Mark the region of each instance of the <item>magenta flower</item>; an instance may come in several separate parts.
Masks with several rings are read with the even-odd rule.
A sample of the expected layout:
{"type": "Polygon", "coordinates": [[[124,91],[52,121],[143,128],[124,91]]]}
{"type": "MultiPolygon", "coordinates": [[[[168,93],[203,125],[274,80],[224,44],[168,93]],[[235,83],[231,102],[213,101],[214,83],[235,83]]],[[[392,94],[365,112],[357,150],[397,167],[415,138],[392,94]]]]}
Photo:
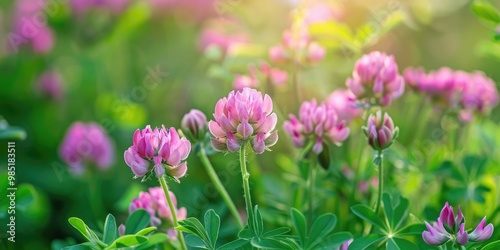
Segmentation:
{"type": "Polygon", "coordinates": [[[460,115],[464,118],[463,121],[470,121],[473,113],[475,111],[480,114],[487,114],[493,108],[498,105],[499,100],[498,93],[495,83],[481,72],[475,72],[468,75],[468,81],[462,81],[459,87],[462,91],[461,92],[461,96],[460,103],[462,109],[460,115]]]}
{"type": "Polygon", "coordinates": [[[488,239],[492,236],[494,230],[494,226],[490,223],[486,227],[484,226],[486,222],[486,217],[484,217],[472,233],[469,234],[469,240],[473,242],[477,242],[484,241],[488,239]]]}
{"type": "Polygon", "coordinates": [[[181,138],[174,127],[167,130],[163,125],[161,129],[155,128],[153,131],[149,125],[141,131],[138,128],[133,135],[133,145],[128,148],[124,154],[125,163],[130,167],[136,178],[144,176],[143,181],[149,177],[148,172],[154,171],[157,178],[161,178],[165,174],[169,175],[178,182],[179,178],[184,177],[187,171],[187,165],[186,161],[191,149],[191,144],[185,137],[181,138]],[[154,165],[153,170],[149,170],[151,161],[154,165]]]}
{"type": "Polygon", "coordinates": [[[356,100],[354,95],[350,91],[346,90],[336,90],[329,95],[326,101],[326,104],[333,108],[336,112],[339,120],[344,120],[348,122],[357,117],[361,114],[361,109],[356,106],[356,100]]]}
{"type": "Polygon", "coordinates": [[[325,142],[325,138],[330,142],[339,145],[348,137],[350,131],[348,127],[345,126],[345,121],[339,120],[335,109],[323,103],[319,104],[319,106],[314,98],[311,102],[303,102],[299,111],[299,117],[292,115],[289,116],[290,121],[285,121],[283,125],[285,132],[291,136],[294,146],[300,148],[306,145],[307,141],[312,140],[314,143],[313,150],[316,154],[320,154],[323,150],[323,143],[325,142]]]}
{"type": "MultiPolygon", "coordinates": [[[[149,192],[140,192],[139,197],[134,199],[129,206],[129,214],[130,214],[139,209],[144,209],[150,214],[151,218],[150,225],[157,227],[161,226],[164,228],[168,228],[167,232],[171,236],[175,236],[172,238],[176,238],[175,228],[173,230],[173,223],[172,214],[165,197],[163,189],[160,187],[152,187],[154,188],[149,188],[149,192]]],[[[181,220],[186,219],[187,215],[187,209],[182,207],[178,209],[177,208],[176,212],[178,219],[181,220]]],[[[177,207],[177,203],[175,194],[173,192],[169,192],[170,197],[174,206],[177,207]]],[[[121,230],[125,231],[125,226],[121,230]]]]}
{"type": "Polygon", "coordinates": [[[467,74],[457,74],[450,69],[445,67],[443,67],[436,71],[427,74],[420,68],[415,69],[411,68],[407,68],[404,72],[405,79],[409,86],[418,92],[423,93],[430,97],[434,102],[441,106],[450,107],[454,107],[457,103],[456,97],[457,93],[457,80],[461,82],[464,76],[467,80],[467,74]]]}
{"type": "Polygon", "coordinates": [[[70,166],[74,172],[79,174],[83,172],[85,163],[94,163],[99,169],[107,169],[114,163],[114,147],[110,139],[106,134],[103,128],[97,124],[92,122],[87,124],[80,122],[75,122],[69,128],[59,148],[59,154],[66,164],[70,166]]]}
{"type": "Polygon", "coordinates": [[[214,150],[236,152],[246,141],[250,142],[254,151],[258,154],[262,153],[277,142],[278,138],[277,131],[274,131],[277,121],[276,113],[272,112],[273,106],[272,100],[268,95],[262,96],[262,93],[254,89],[244,88],[243,90],[230,92],[228,96],[221,99],[217,102],[214,115],[215,121],[211,120],[208,125],[211,133],[214,137],[211,141],[214,150]]]}
{"type": "Polygon", "coordinates": [[[184,134],[193,142],[200,141],[198,140],[203,140],[205,136],[207,123],[207,119],[204,113],[196,109],[192,109],[189,113],[185,114],[181,121],[181,127],[184,134]]]}
{"type": "Polygon", "coordinates": [[[357,61],[351,78],[347,79],[346,84],[350,91],[355,95],[358,100],[370,103],[371,104],[378,104],[382,106],[389,106],[393,100],[401,96],[404,91],[404,78],[398,74],[398,67],[393,56],[389,56],[383,53],[377,51],[366,55],[357,61]]]}
{"type": "Polygon", "coordinates": [[[62,96],[63,92],[63,86],[61,77],[57,71],[49,70],[44,72],[38,77],[36,85],[37,91],[43,95],[48,97],[52,99],[53,100],[60,100],[62,96]]]}
{"type": "Polygon", "coordinates": [[[397,137],[399,133],[399,128],[394,126],[394,124],[391,118],[387,113],[383,113],[379,110],[375,115],[370,115],[368,119],[368,123],[366,127],[363,127],[363,131],[367,137],[369,145],[374,149],[380,151],[385,149],[391,146],[397,137]]]}
{"type": "Polygon", "coordinates": [[[465,219],[459,207],[456,216],[454,215],[453,207],[446,203],[441,211],[436,223],[432,226],[426,222],[427,230],[423,232],[422,237],[425,242],[430,245],[440,245],[449,241],[453,241],[458,244],[464,246],[470,241],[473,242],[478,242],[486,240],[492,236],[494,228],[490,222],[485,228],[486,218],[483,218],[479,224],[473,232],[469,233],[465,230],[465,219]]]}

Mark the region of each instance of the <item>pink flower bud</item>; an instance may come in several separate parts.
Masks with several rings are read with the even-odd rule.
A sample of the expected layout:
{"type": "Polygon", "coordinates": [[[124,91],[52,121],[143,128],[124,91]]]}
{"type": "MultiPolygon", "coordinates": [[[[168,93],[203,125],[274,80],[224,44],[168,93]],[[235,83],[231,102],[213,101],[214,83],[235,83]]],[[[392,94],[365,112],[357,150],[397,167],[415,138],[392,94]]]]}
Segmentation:
{"type": "Polygon", "coordinates": [[[195,142],[199,140],[203,140],[206,131],[207,121],[205,114],[198,110],[193,109],[183,117],[181,123],[181,127],[184,133],[191,141],[195,142]]]}
{"type": "Polygon", "coordinates": [[[368,143],[373,149],[381,151],[387,148],[391,145],[398,135],[399,130],[397,127],[395,128],[392,120],[387,113],[382,114],[380,110],[374,115],[369,115],[367,126],[362,128],[368,139],[368,143]]]}

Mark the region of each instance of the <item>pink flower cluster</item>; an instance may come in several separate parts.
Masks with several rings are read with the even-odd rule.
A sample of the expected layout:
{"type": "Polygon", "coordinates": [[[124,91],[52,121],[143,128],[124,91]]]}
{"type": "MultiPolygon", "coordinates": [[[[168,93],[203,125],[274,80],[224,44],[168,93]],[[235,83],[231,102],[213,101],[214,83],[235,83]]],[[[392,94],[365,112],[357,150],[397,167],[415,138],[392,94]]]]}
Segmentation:
{"type": "Polygon", "coordinates": [[[13,32],[7,36],[7,47],[9,51],[17,52],[20,46],[25,44],[29,44],[35,53],[44,54],[49,52],[52,50],[54,42],[54,38],[52,30],[47,24],[47,19],[45,9],[47,1],[43,0],[39,1],[25,0],[18,0],[16,3],[13,18],[13,32]]]}
{"type": "Polygon", "coordinates": [[[76,173],[83,173],[85,162],[94,164],[101,169],[107,169],[114,163],[114,147],[110,139],[106,134],[103,128],[97,124],[92,122],[87,124],[80,122],[74,122],[69,128],[59,148],[59,155],[72,169],[76,173]]]}
{"type": "Polygon", "coordinates": [[[389,106],[393,100],[401,96],[404,91],[404,78],[398,74],[398,67],[393,57],[377,51],[376,51],[364,56],[356,62],[352,77],[347,79],[346,84],[350,91],[355,95],[357,99],[366,103],[374,104],[378,104],[382,106],[389,106]]]}
{"type": "Polygon", "coordinates": [[[316,154],[320,154],[323,150],[323,144],[326,137],[331,143],[340,144],[348,137],[350,131],[344,120],[340,120],[335,109],[325,103],[317,104],[316,100],[312,100],[311,102],[303,102],[300,108],[298,118],[292,114],[289,115],[289,120],[284,122],[283,126],[286,133],[291,136],[294,146],[300,148],[305,146],[308,140],[313,140],[314,143],[313,150],[316,154]]]}
{"type": "Polygon", "coordinates": [[[40,75],[37,80],[36,87],[37,91],[44,96],[46,96],[53,100],[59,100],[62,98],[63,92],[63,87],[62,80],[60,75],[57,71],[51,70],[47,70],[40,75]]]}
{"type": "Polygon", "coordinates": [[[237,75],[233,83],[233,89],[240,90],[246,87],[253,88],[258,88],[261,82],[269,82],[277,86],[282,86],[288,81],[288,76],[287,72],[282,70],[278,68],[271,68],[267,63],[262,63],[258,69],[252,66],[249,67],[249,75],[237,75]]]}
{"type": "Polygon", "coordinates": [[[144,176],[150,171],[150,163],[153,162],[154,166],[153,168],[157,178],[161,178],[165,173],[177,180],[185,175],[187,171],[187,165],[186,161],[191,149],[191,143],[184,137],[180,137],[175,128],[166,129],[165,127],[152,129],[149,125],[141,131],[138,128],[133,135],[133,145],[128,148],[124,153],[124,157],[126,164],[130,167],[136,178],[144,176]]]}
{"type": "MultiPolygon", "coordinates": [[[[173,224],[172,213],[169,207],[162,188],[160,187],[152,187],[154,188],[149,188],[149,192],[140,192],[138,198],[134,198],[129,207],[129,214],[130,214],[139,209],[143,209],[147,211],[151,216],[151,220],[150,225],[153,226],[158,227],[162,225],[168,228],[168,234],[175,237],[176,235],[175,229],[173,229],[173,224]]],[[[177,202],[176,197],[173,192],[169,192],[170,197],[174,206],[177,210],[176,209],[177,218],[180,220],[186,219],[187,215],[187,211],[185,207],[177,208],[177,202]]]]}
{"type": "Polygon", "coordinates": [[[239,150],[242,145],[248,141],[251,143],[253,149],[257,154],[261,154],[268,148],[274,145],[278,139],[277,131],[274,130],[277,123],[277,117],[273,111],[273,104],[272,100],[268,95],[262,96],[262,93],[254,89],[244,88],[243,90],[230,92],[228,96],[221,99],[217,102],[214,115],[215,121],[211,120],[208,125],[211,133],[215,138],[211,138],[211,143],[214,149],[218,151],[227,151],[234,152],[239,150]]]}
{"type": "Polygon", "coordinates": [[[457,215],[454,214],[453,207],[446,202],[436,222],[431,225],[425,221],[425,223],[427,230],[422,233],[423,240],[430,245],[440,245],[450,241],[454,241],[458,244],[463,246],[469,242],[479,242],[487,240],[492,236],[494,228],[491,223],[485,227],[485,219],[484,217],[472,233],[468,233],[465,229],[465,220],[459,206],[457,215]]]}
{"type": "Polygon", "coordinates": [[[208,23],[201,33],[198,43],[200,48],[204,51],[211,47],[215,47],[219,49],[224,53],[228,53],[231,48],[239,44],[244,44],[249,40],[245,32],[241,32],[240,24],[236,21],[231,19],[225,18],[219,18],[213,20],[208,23]]]}
{"type": "Polygon", "coordinates": [[[409,68],[405,70],[404,75],[406,81],[414,90],[427,95],[436,103],[440,106],[459,110],[460,118],[463,122],[472,120],[474,112],[481,114],[486,114],[498,104],[498,92],[494,82],[483,73],[478,71],[472,73],[468,73],[463,71],[454,71],[448,68],[444,67],[436,71],[432,71],[426,74],[422,68],[409,68]]]}
{"type": "Polygon", "coordinates": [[[297,63],[301,65],[307,65],[319,62],[325,57],[326,49],[318,43],[311,39],[307,26],[303,23],[296,23],[292,28],[283,32],[282,39],[282,43],[274,46],[269,49],[269,56],[271,60],[276,63],[297,63]]]}

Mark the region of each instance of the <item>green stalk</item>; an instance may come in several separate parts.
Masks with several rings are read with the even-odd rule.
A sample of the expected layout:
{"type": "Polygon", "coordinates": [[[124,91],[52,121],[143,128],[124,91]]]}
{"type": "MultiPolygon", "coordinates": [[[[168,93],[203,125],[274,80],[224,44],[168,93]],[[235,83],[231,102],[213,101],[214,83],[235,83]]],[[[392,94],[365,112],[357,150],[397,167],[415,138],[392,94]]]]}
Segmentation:
{"type": "Polygon", "coordinates": [[[242,178],[244,192],[244,196],[246,205],[247,215],[247,221],[248,227],[253,231],[254,213],[251,198],[249,183],[249,179],[250,175],[247,170],[246,165],[246,144],[247,143],[243,142],[240,148],[239,157],[240,159],[240,163],[242,178]]]}
{"type": "Polygon", "coordinates": [[[227,191],[222,184],[213,167],[206,154],[206,152],[203,145],[199,145],[201,146],[201,150],[199,154],[199,155],[204,166],[212,182],[215,186],[215,187],[223,199],[228,207],[229,210],[232,215],[237,223],[239,228],[243,230],[243,224],[240,217],[236,207],[229,195],[227,191]]]}
{"type": "Polygon", "coordinates": [[[378,179],[379,184],[378,191],[378,195],[377,202],[375,210],[375,214],[378,214],[381,204],[383,188],[383,154],[382,150],[379,150],[378,153],[378,157],[377,155],[378,160],[375,161],[378,161],[379,171],[379,181],[378,179]]]}
{"type": "MultiPolygon", "coordinates": [[[[176,209],[169,194],[169,191],[167,183],[164,176],[162,176],[162,177],[158,179],[163,189],[165,197],[172,215],[172,219],[173,221],[174,227],[178,227],[179,226],[178,221],[176,209]]],[[[177,230],[178,234],[178,239],[182,250],[187,250],[187,247],[185,243],[183,235],[181,231],[177,230]]]]}
{"type": "Polygon", "coordinates": [[[311,154],[310,165],[310,170],[308,178],[309,185],[308,210],[309,210],[308,217],[308,221],[310,225],[313,221],[313,211],[314,191],[315,180],[316,168],[316,157],[318,157],[314,154],[311,154]]]}

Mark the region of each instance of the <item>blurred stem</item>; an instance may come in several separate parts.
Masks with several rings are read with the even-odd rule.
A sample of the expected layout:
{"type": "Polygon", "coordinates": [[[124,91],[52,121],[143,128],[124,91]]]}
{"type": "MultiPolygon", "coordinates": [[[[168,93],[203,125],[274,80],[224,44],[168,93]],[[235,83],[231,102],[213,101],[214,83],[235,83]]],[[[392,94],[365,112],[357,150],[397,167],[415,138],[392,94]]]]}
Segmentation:
{"type": "Polygon", "coordinates": [[[89,166],[87,173],[87,177],[89,186],[89,194],[90,206],[94,214],[95,218],[100,218],[104,217],[103,204],[101,196],[100,180],[97,177],[96,170],[95,166],[89,166]]]}
{"type": "Polygon", "coordinates": [[[240,230],[243,229],[243,224],[239,215],[236,207],[229,195],[227,191],[224,187],[216,173],[211,163],[208,158],[203,144],[199,144],[201,149],[199,155],[204,166],[212,182],[219,193],[227,205],[229,210],[237,223],[240,230]]]}
{"type": "Polygon", "coordinates": [[[378,195],[377,202],[375,210],[375,214],[379,214],[378,213],[380,209],[382,197],[383,187],[383,154],[382,150],[378,150],[378,156],[377,154],[376,164],[378,161],[379,171],[379,178],[378,182],[379,184],[378,191],[378,195]]]}
{"type": "Polygon", "coordinates": [[[308,210],[309,210],[308,217],[308,222],[310,226],[313,220],[313,212],[314,192],[315,179],[316,171],[317,160],[316,157],[318,157],[314,154],[311,154],[310,161],[310,170],[308,178],[309,189],[308,210]]]}
{"type": "Polygon", "coordinates": [[[297,64],[295,61],[293,64],[291,75],[292,88],[293,88],[295,103],[298,104],[300,103],[298,78],[298,69],[297,64]]]}
{"type": "MultiPolygon", "coordinates": [[[[178,222],[177,213],[176,207],[174,206],[171,198],[169,193],[169,189],[164,175],[162,177],[158,179],[163,189],[165,197],[172,215],[172,218],[174,227],[178,227],[179,226],[178,222]]],[[[183,235],[181,231],[177,230],[178,234],[178,239],[182,250],[187,250],[183,235]]]]}
{"type": "Polygon", "coordinates": [[[249,182],[250,175],[247,170],[246,165],[246,142],[243,142],[240,148],[239,153],[239,157],[241,170],[245,201],[246,205],[247,215],[247,224],[249,228],[253,231],[254,230],[253,226],[254,216],[253,208],[251,199],[251,195],[250,191],[249,182]]]}

